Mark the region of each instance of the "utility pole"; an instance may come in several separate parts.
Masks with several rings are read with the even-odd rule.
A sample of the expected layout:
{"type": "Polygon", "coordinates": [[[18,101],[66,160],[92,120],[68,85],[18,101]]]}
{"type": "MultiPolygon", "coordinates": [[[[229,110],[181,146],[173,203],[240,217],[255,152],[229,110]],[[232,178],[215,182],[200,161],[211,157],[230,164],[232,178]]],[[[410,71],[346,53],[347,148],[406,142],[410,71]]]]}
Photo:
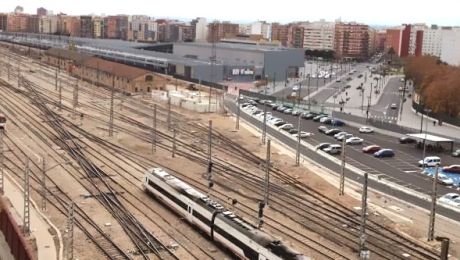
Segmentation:
{"type": "Polygon", "coordinates": [[[168,109],[167,120],[168,130],[172,129],[171,128],[171,98],[168,93],[168,109]]]}
{"type": "Polygon", "coordinates": [[[3,147],[4,145],[3,143],[4,129],[0,129],[0,194],[4,195],[4,151],[3,147]]]}
{"type": "Polygon", "coordinates": [[[10,73],[11,61],[11,57],[9,54],[8,59],[7,73],[8,81],[10,81],[10,73]]]}
{"type": "Polygon", "coordinates": [[[300,165],[300,150],[301,144],[300,146],[301,134],[301,114],[299,114],[298,117],[298,128],[297,139],[296,156],[296,161],[295,165],[298,166],[300,165]]]}
{"type": "Polygon", "coordinates": [[[402,116],[403,108],[405,101],[405,100],[406,82],[407,84],[406,79],[404,76],[403,90],[402,95],[402,99],[400,109],[400,121],[402,120],[402,116]]]}
{"type": "Polygon", "coordinates": [[[46,159],[44,155],[42,158],[42,178],[41,182],[42,186],[42,206],[41,204],[42,211],[45,211],[46,209],[46,195],[47,197],[46,188],[46,159]]]}
{"type": "Polygon", "coordinates": [[[78,104],[78,80],[77,80],[74,86],[73,93],[73,106],[72,115],[72,119],[75,120],[76,114],[76,107],[78,104]]]}
{"type": "Polygon", "coordinates": [[[364,179],[362,195],[361,217],[360,230],[360,241],[359,245],[360,259],[369,259],[369,252],[366,248],[365,244],[367,235],[366,237],[365,231],[367,216],[367,198],[368,178],[368,174],[366,171],[364,174],[364,179]]]}
{"type": "Polygon", "coordinates": [[[266,137],[267,123],[266,125],[267,121],[266,123],[267,117],[267,109],[266,102],[264,102],[264,107],[263,114],[264,112],[263,121],[263,125],[262,140],[261,140],[263,145],[265,145],[266,137]]]}
{"type": "Polygon", "coordinates": [[[29,159],[27,156],[26,159],[25,169],[24,176],[24,201],[23,222],[23,231],[26,236],[29,236],[30,232],[30,210],[29,201],[30,197],[29,190],[29,159]]]}
{"type": "Polygon", "coordinates": [[[18,61],[18,66],[17,70],[18,76],[17,87],[20,88],[20,80],[21,76],[20,72],[20,68],[21,64],[20,66],[20,61],[18,61]]]}
{"type": "Polygon", "coordinates": [[[58,86],[58,71],[56,67],[55,74],[55,90],[57,90],[58,86]]]}
{"type": "Polygon", "coordinates": [[[173,136],[172,151],[172,158],[175,158],[176,146],[176,130],[174,127],[173,132],[173,136]]]}
{"type": "Polygon", "coordinates": [[[264,205],[267,206],[268,206],[269,202],[269,196],[270,182],[269,178],[270,174],[270,150],[271,140],[269,139],[268,138],[267,143],[266,161],[265,164],[266,168],[265,179],[265,188],[264,205]]]}
{"type": "MultiPolygon", "coordinates": [[[[370,106],[372,93],[372,81],[370,84],[370,93],[368,99],[368,103],[366,113],[366,124],[368,123],[369,115],[370,106]]],[[[363,93],[364,95],[364,92],[363,93]]]]}
{"type": "Polygon", "coordinates": [[[112,137],[113,135],[113,120],[114,120],[113,116],[114,110],[113,111],[114,97],[115,80],[115,76],[113,74],[112,77],[112,86],[111,90],[110,107],[109,124],[109,137],[112,137]]]}
{"type": "Polygon", "coordinates": [[[342,162],[341,167],[340,184],[339,195],[344,195],[344,191],[345,173],[345,150],[346,143],[345,138],[343,138],[342,143],[342,162]]]}
{"type": "Polygon", "coordinates": [[[59,111],[63,110],[62,109],[62,88],[61,81],[59,81],[59,111]]]}
{"type": "Polygon", "coordinates": [[[67,259],[72,260],[73,258],[73,252],[74,232],[74,205],[72,201],[69,203],[68,210],[67,230],[68,234],[67,241],[68,242],[67,253],[67,259]]]}
{"type": "Polygon", "coordinates": [[[211,181],[212,181],[212,155],[211,151],[212,147],[212,120],[209,120],[208,137],[208,180],[211,181]]]}
{"type": "Polygon", "coordinates": [[[208,111],[210,114],[211,110],[211,86],[209,86],[208,102],[208,111]]]}
{"type": "Polygon", "coordinates": [[[240,114],[240,100],[241,96],[238,92],[237,108],[237,115],[235,129],[238,130],[239,130],[239,126],[240,114]]]}
{"type": "Polygon", "coordinates": [[[435,170],[432,187],[432,192],[431,196],[432,200],[432,204],[429,223],[427,240],[429,241],[433,241],[434,237],[435,229],[435,223],[436,209],[437,191],[438,171],[438,165],[436,165],[435,170]]]}
{"type": "Polygon", "coordinates": [[[153,115],[152,138],[152,153],[155,152],[156,152],[156,148],[157,132],[156,124],[157,114],[157,106],[158,105],[154,104],[153,109],[153,115]]]}
{"type": "Polygon", "coordinates": [[[361,85],[361,91],[360,89],[362,98],[361,107],[362,112],[364,108],[364,106],[363,108],[364,104],[364,87],[362,82],[361,85]]]}

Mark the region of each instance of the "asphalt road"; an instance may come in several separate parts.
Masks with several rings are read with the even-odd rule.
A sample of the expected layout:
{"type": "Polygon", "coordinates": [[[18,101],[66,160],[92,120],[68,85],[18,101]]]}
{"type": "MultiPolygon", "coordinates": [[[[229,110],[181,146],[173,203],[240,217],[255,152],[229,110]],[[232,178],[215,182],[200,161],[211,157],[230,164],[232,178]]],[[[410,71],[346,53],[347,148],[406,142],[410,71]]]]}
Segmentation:
{"type": "MultiPolygon", "coordinates": [[[[368,134],[360,134],[357,129],[345,126],[340,128],[356,136],[362,137],[365,141],[363,145],[351,146],[347,145],[346,149],[347,159],[347,163],[378,177],[398,184],[428,195],[432,187],[432,180],[427,176],[420,173],[421,169],[417,165],[417,161],[421,159],[422,155],[422,151],[418,150],[412,145],[400,145],[397,139],[376,133],[368,134]],[[390,148],[394,150],[397,155],[393,158],[378,159],[370,155],[361,152],[362,147],[371,144],[377,144],[385,148],[390,148]]],[[[383,184],[370,180],[369,185],[373,188],[424,208],[430,210],[430,203],[402,192],[393,189],[383,184]]],[[[312,146],[324,142],[340,144],[333,137],[322,134],[317,131],[317,127],[321,125],[320,123],[302,119],[302,130],[314,133],[315,135],[307,140],[312,146]]],[[[305,147],[302,147],[301,153],[320,164],[336,172],[340,172],[340,166],[326,158],[312,151],[305,147]]],[[[296,142],[279,131],[267,126],[267,130],[270,134],[291,147],[296,148],[296,142]]],[[[460,214],[449,209],[437,206],[438,213],[460,222],[460,214]]],[[[280,113],[276,111],[270,111],[275,115],[296,126],[298,121],[297,117],[280,113]]],[[[460,164],[459,159],[444,155],[442,158],[443,165],[452,164],[460,164]]],[[[241,116],[256,126],[262,128],[262,123],[256,119],[242,112],[241,116]]],[[[455,192],[455,190],[446,186],[438,185],[438,194],[441,195],[451,192],[455,192]]],[[[347,170],[346,173],[347,178],[352,178],[359,181],[361,177],[353,172],[347,170]]],[[[232,103],[228,106],[235,112],[237,107],[232,103]]],[[[434,154],[427,153],[426,156],[434,154]]]]}

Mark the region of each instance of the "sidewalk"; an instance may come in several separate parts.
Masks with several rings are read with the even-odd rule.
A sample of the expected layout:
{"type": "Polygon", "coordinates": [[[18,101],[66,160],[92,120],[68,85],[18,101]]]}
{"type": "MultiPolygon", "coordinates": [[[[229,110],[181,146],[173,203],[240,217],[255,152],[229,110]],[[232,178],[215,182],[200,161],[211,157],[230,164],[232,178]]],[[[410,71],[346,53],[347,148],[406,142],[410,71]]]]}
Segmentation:
{"type": "MultiPolygon", "coordinates": [[[[53,229],[43,217],[39,211],[35,208],[35,204],[31,199],[30,208],[30,224],[31,236],[35,237],[35,241],[37,248],[37,252],[38,260],[43,260],[58,259],[57,254],[57,250],[55,245],[53,235],[47,230],[53,229]]],[[[22,187],[18,187],[18,184],[7,175],[6,175],[4,179],[4,183],[5,195],[9,200],[14,208],[12,210],[16,211],[22,222],[24,208],[23,190],[22,187]]],[[[17,224],[22,225],[23,222],[17,224]]]]}
{"type": "MultiPolygon", "coordinates": [[[[423,121],[422,131],[425,131],[426,128],[428,132],[436,133],[445,136],[453,138],[460,138],[460,127],[458,127],[443,123],[442,126],[437,125],[433,125],[433,119],[424,116],[423,121]]],[[[398,117],[397,124],[402,126],[409,127],[416,129],[420,129],[421,123],[421,114],[416,114],[412,107],[412,103],[410,99],[406,99],[408,100],[404,103],[402,115],[398,117]]]]}

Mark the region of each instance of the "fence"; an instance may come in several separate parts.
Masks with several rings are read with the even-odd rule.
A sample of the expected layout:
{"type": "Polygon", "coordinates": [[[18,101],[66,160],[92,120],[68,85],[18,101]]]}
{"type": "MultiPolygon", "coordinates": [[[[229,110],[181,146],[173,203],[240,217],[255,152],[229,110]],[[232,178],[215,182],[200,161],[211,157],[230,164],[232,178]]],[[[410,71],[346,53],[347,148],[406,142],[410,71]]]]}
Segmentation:
{"type": "MultiPolygon", "coordinates": [[[[442,122],[445,122],[452,125],[459,126],[460,126],[460,118],[451,117],[447,115],[443,114],[433,113],[429,113],[429,115],[427,116],[434,118],[438,120],[440,125],[442,125],[442,122]]],[[[416,112],[424,114],[426,114],[424,111],[425,108],[426,107],[413,101],[412,103],[412,107],[414,108],[416,112]]]]}
{"type": "Polygon", "coordinates": [[[0,197],[0,231],[4,234],[6,242],[8,244],[12,254],[16,260],[36,260],[35,256],[31,248],[25,239],[21,230],[5,203],[4,199],[0,197]]]}

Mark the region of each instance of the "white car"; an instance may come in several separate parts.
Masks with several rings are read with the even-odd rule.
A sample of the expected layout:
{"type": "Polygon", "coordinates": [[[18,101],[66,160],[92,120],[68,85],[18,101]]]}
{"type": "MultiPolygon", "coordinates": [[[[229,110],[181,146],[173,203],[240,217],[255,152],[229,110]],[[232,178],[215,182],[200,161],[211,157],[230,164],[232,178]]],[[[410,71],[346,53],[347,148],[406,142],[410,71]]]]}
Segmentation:
{"type": "Polygon", "coordinates": [[[285,123],[287,124],[284,124],[278,127],[279,130],[288,130],[293,128],[293,125],[289,123],[285,123]]]}
{"type": "MultiPolygon", "coordinates": [[[[453,180],[445,175],[445,174],[438,173],[438,183],[448,186],[450,186],[454,184],[453,180]]],[[[434,179],[434,174],[433,177],[434,179]]]]}
{"type": "Polygon", "coordinates": [[[294,109],[287,108],[289,109],[284,110],[283,113],[287,114],[291,114],[293,110],[294,109]]]}
{"type": "Polygon", "coordinates": [[[329,119],[332,119],[330,117],[324,116],[326,117],[322,117],[320,120],[320,123],[323,123],[329,119]]]}
{"type": "Polygon", "coordinates": [[[344,139],[346,140],[353,137],[353,135],[348,133],[340,135],[336,138],[336,139],[340,141],[342,141],[344,139]]]}
{"type": "Polygon", "coordinates": [[[363,127],[359,128],[359,132],[362,133],[372,133],[375,131],[371,128],[366,126],[361,126],[363,127]]]}
{"type": "Polygon", "coordinates": [[[392,109],[396,109],[397,107],[396,103],[392,103],[390,107],[392,109]]]}
{"type": "Polygon", "coordinates": [[[334,139],[335,137],[336,139],[341,136],[349,133],[345,132],[341,131],[343,132],[340,132],[334,135],[334,139]]]}
{"type": "Polygon", "coordinates": [[[362,144],[364,140],[358,137],[353,137],[346,139],[345,143],[346,141],[346,145],[347,144],[353,145],[362,144]]]}
{"type": "Polygon", "coordinates": [[[273,124],[277,124],[275,123],[283,121],[282,119],[275,117],[273,117],[269,119],[268,122],[268,123],[273,124]]]}
{"type": "Polygon", "coordinates": [[[454,206],[460,206],[460,194],[456,193],[447,193],[438,199],[439,202],[454,206]]]}
{"type": "Polygon", "coordinates": [[[301,88],[297,85],[294,85],[292,89],[293,91],[297,91],[301,88]]]}
{"type": "Polygon", "coordinates": [[[305,138],[313,136],[313,133],[302,131],[299,133],[294,134],[293,135],[294,137],[298,137],[298,136],[300,133],[300,138],[305,138]]]}

